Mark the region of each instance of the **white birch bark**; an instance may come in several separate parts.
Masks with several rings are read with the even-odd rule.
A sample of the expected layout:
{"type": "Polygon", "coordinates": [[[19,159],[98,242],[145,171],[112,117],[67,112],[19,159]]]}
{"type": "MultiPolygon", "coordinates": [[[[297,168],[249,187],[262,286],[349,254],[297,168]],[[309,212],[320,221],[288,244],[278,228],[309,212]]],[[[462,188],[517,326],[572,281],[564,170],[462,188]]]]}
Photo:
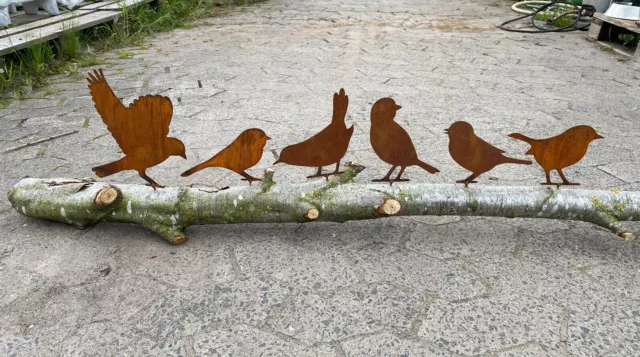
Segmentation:
{"type": "Polygon", "coordinates": [[[63,222],[82,228],[101,222],[118,222],[139,224],[163,237],[172,244],[183,243],[187,238],[182,230],[191,225],[214,224],[296,222],[323,221],[344,222],[352,220],[372,219],[394,215],[400,216],[443,215],[536,218],[586,221],[604,227],[627,239],[635,239],[634,233],[624,229],[624,221],[640,221],[640,192],[626,192],[565,188],[493,186],[450,184],[354,184],[353,179],[364,167],[351,164],[344,174],[329,181],[319,180],[294,185],[276,184],[272,181],[273,171],[266,173],[261,185],[233,187],[223,190],[215,190],[206,188],[172,187],[154,190],[148,186],[99,182],[89,180],[28,178],[19,181],[9,193],[9,199],[14,208],[23,215],[63,222]]]}

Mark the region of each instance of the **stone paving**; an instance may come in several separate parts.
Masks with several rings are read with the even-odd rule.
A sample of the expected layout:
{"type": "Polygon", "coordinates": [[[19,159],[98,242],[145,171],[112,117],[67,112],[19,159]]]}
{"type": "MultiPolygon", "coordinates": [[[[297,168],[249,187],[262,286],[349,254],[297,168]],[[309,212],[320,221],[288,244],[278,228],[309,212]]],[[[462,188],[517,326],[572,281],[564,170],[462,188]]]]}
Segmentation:
{"type": "MultiPolygon", "coordinates": [[[[0,237],[0,352],[10,356],[632,356],[640,355],[640,244],[625,241],[598,227],[580,222],[446,217],[395,218],[339,224],[226,225],[188,228],[189,243],[173,247],[140,227],[105,223],[81,232],[65,225],[22,217],[2,197],[0,237]]],[[[148,172],[164,185],[244,185],[235,173],[213,168],[184,179],[178,173],[218,151],[245,128],[260,126],[271,136],[261,163],[249,172],[257,175],[274,162],[272,152],[310,136],[329,123],[333,93],[343,87],[351,98],[347,121],[357,126],[346,159],[368,166],[355,181],[367,182],[389,169],[374,155],[368,140],[370,106],[379,98],[391,95],[403,108],[396,119],[410,131],[420,156],[442,171],[434,176],[412,167],[405,173],[412,181],[442,183],[468,176],[449,156],[444,128],[457,119],[471,122],[480,136],[520,158],[528,146],[505,136],[515,130],[544,138],[577,124],[593,125],[606,139],[593,143],[585,159],[564,172],[584,188],[640,190],[638,147],[640,102],[640,65],[585,40],[585,32],[529,35],[502,32],[494,26],[514,16],[505,0],[434,1],[272,0],[267,3],[233,11],[230,16],[208,19],[203,26],[159,35],[143,47],[130,48],[131,58],[108,54],[104,72],[115,91],[126,103],[143,94],[158,93],[171,97],[176,109],[170,133],[186,142],[188,160],[174,157],[148,172]]],[[[22,177],[90,177],[90,168],[120,157],[119,149],[95,111],[83,77],[54,77],[51,87],[0,110],[0,151],[71,131],[76,133],[0,155],[0,189],[5,192],[22,177]]],[[[537,185],[545,177],[539,166],[504,165],[479,178],[482,185],[537,185]]],[[[303,182],[309,170],[277,165],[277,182],[303,182]]],[[[135,173],[125,172],[109,178],[116,182],[142,183],[135,173]]]]}

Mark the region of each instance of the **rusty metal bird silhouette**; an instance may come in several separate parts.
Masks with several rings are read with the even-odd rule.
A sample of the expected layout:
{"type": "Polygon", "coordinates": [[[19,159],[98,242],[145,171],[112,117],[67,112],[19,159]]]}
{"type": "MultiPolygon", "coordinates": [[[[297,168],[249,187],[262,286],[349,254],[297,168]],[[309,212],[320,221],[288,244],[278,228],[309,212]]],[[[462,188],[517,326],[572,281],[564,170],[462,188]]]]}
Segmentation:
{"type": "Polygon", "coordinates": [[[285,147],[281,152],[279,158],[274,164],[283,163],[296,166],[314,167],[318,168],[317,173],[306,178],[324,177],[328,180],[329,176],[344,173],[339,170],[340,165],[340,161],[346,153],[354,130],[354,126],[347,128],[345,122],[345,118],[349,103],[348,97],[345,93],[344,89],[340,89],[339,94],[334,92],[333,105],[333,114],[331,123],[321,131],[303,142],[285,147]],[[336,164],[335,170],[330,173],[322,173],[322,166],[336,164]]]}
{"type": "Polygon", "coordinates": [[[533,139],[518,133],[509,134],[508,136],[525,142],[532,146],[525,154],[532,155],[544,170],[546,177],[546,182],[542,183],[544,185],[579,185],[579,183],[573,183],[567,180],[562,170],[567,167],[576,164],[584,157],[591,142],[597,139],[604,139],[592,127],[583,125],[573,127],[558,135],[547,139],[533,139]],[[556,170],[562,180],[562,183],[552,183],[550,179],[550,171],[556,170]]]}
{"type": "Polygon", "coordinates": [[[210,159],[182,173],[181,176],[186,177],[205,168],[214,167],[226,168],[237,173],[250,183],[256,181],[262,181],[250,175],[245,171],[258,163],[262,157],[264,147],[267,141],[271,139],[262,129],[252,128],[243,132],[230,144],[210,159]]]}
{"type": "Polygon", "coordinates": [[[463,121],[456,121],[445,132],[449,137],[449,152],[454,161],[464,168],[472,172],[473,174],[463,180],[455,181],[463,184],[476,183],[475,179],[480,175],[491,170],[497,165],[510,163],[517,164],[533,164],[528,160],[523,160],[511,158],[504,155],[504,151],[488,143],[476,135],[471,124],[463,121]]]}
{"type": "Polygon", "coordinates": [[[89,87],[96,109],[110,132],[125,155],[123,159],[91,169],[100,177],[105,177],[126,170],[134,170],[155,189],[163,187],[146,175],[146,169],[161,163],[171,156],[179,156],[186,159],[185,147],[183,143],[176,138],[168,137],[170,123],[172,118],[173,110],[172,104],[169,98],[157,95],[148,95],[139,97],[128,107],[124,106],[111,89],[104,76],[102,69],[88,74],[89,87]]]}
{"type": "Polygon", "coordinates": [[[408,133],[394,120],[396,113],[401,108],[392,98],[382,98],[375,103],[371,111],[371,121],[370,142],[375,152],[381,160],[393,166],[388,173],[381,179],[372,180],[375,182],[389,182],[391,185],[393,182],[410,181],[407,179],[402,179],[401,177],[407,167],[416,165],[432,174],[439,172],[436,168],[418,159],[416,151],[412,141],[408,133]],[[399,165],[400,170],[396,178],[392,179],[389,177],[399,165]]]}

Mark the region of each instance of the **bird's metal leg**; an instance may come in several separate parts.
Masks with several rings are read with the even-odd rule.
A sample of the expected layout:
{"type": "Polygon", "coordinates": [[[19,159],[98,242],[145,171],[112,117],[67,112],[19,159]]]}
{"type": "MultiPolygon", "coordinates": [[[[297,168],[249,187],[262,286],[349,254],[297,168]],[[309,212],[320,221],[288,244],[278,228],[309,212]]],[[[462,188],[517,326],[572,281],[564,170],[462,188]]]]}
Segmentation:
{"type": "Polygon", "coordinates": [[[321,176],[324,176],[328,181],[328,177],[334,175],[338,175],[344,173],[344,172],[339,170],[340,163],[339,160],[336,164],[336,168],[333,172],[324,174],[321,176]]]}
{"type": "Polygon", "coordinates": [[[326,178],[326,176],[322,174],[322,167],[318,167],[316,174],[309,176],[307,176],[307,178],[311,178],[324,177],[326,178]]]}
{"type": "Polygon", "coordinates": [[[475,173],[471,175],[463,180],[459,180],[455,182],[458,183],[463,183],[466,185],[468,185],[470,183],[476,183],[478,182],[473,180],[479,175],[476,175],[475,173]]]}
{"type": "Polygon", "coordinates": [[[147,185],[152,187],[155,191],[158,188],[164,188],[165,186],[160,185],[148,176],[147,176],[145,171],[141,171],[143,172],[139,172],[140,177],[147,181],[148,183],[147,185]]]}
{"type": "Polygon", "coordinates": [[[338,175],[344,173],[344,172],[339,170],[340,165],[340,161],[339,160],[336,164],[336,168],[334,172],[327,174],[330,175],[338,175]]]}
{"type": "Polygon", "coordinates": [[[561,168],[556,170],[557,171],[561,178],[563,182],[563,185],[581,185],[578,183],[573,183],[568,181],[564,175],[561,168]]]}
{"type": "Polygon", "coordinates": [[[248,181],[250,185],[254,182],[258,181],[262,181],[261,179],[253,177],[244,171],[240,173],[239,174],[244,177],[244,178],[240,180],[247,181],[248,181]]]}
{"type": "Polygon", "coordinates": [[[545,183],[541,183],[541,185],[557,185],[559,184],[552,183],[550,179],[550,171],[545,171],[546,178],[546,182],[545,183]]]}
{"type": "Polygon", "coordinates": [[[328,180],[329,176],[336,175],[338,175],[344,173],[343,171],[339,171],[340,162],[338,161],[336,164],[336,168],[334,172],[322,174],[322,167],[320,167],[319,166],[318,171],[315,175],[311,176],[306,177],[308,178],[323,177],[325,177],[328,182],[328,180]]]}
{"type": "Polygon", "coordinates": [[[390,178],[390,177],[393,172],[397,167],[397,165],[393,165],[392,167],[386,175],[381,179],[375,179],[371,181],[374,182],[389,182],[391,186],[393,182],[390,178]]]}
{"type": "Polygon", "coordinates": [[[401,179],[401,176],[404,172],[406,168],[406,166],[401,166],[401,168],[398,174],[395,179],[392,180],[395,182],[402,182],[411,181],[408,179],[401,179]]]}

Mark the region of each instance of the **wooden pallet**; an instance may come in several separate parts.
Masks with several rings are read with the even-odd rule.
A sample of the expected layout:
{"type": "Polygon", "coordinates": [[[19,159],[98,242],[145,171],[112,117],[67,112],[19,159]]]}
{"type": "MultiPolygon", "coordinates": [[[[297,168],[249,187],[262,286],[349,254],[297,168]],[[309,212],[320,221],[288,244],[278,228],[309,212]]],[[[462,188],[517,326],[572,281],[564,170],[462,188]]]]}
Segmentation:
{"type": "Polygon", "coordinates": [[[595,13],[590,26],[587,38],[591,40],[596,41],[602,44],[610,47],[617,52],[626,55],[633,57],[635,60],[640,61],[640,51],[638,48],[634,49],[630,49],[614,42],[612,39],[617,39],[619,34],[627,31],[633,33],[640,35],[640,26],[636,25],[636,21],[619,19],[606,16],[602,13],[595,13]]]}
{"type": "Polygon", "coordinates": [[[71,29],[80,30],[113,20],[121,13],[123,7],[134,7],[154,0],[110,0],[99,2],[85,2],[72,11],[63,11],[57,16],[51,16],[41,11],[35,15],[28,15],[21,12],[11,15],[12,27],[0,31],[0,56],[5,55],[32,45],[57,38],[63,31],[71,29]]]}

